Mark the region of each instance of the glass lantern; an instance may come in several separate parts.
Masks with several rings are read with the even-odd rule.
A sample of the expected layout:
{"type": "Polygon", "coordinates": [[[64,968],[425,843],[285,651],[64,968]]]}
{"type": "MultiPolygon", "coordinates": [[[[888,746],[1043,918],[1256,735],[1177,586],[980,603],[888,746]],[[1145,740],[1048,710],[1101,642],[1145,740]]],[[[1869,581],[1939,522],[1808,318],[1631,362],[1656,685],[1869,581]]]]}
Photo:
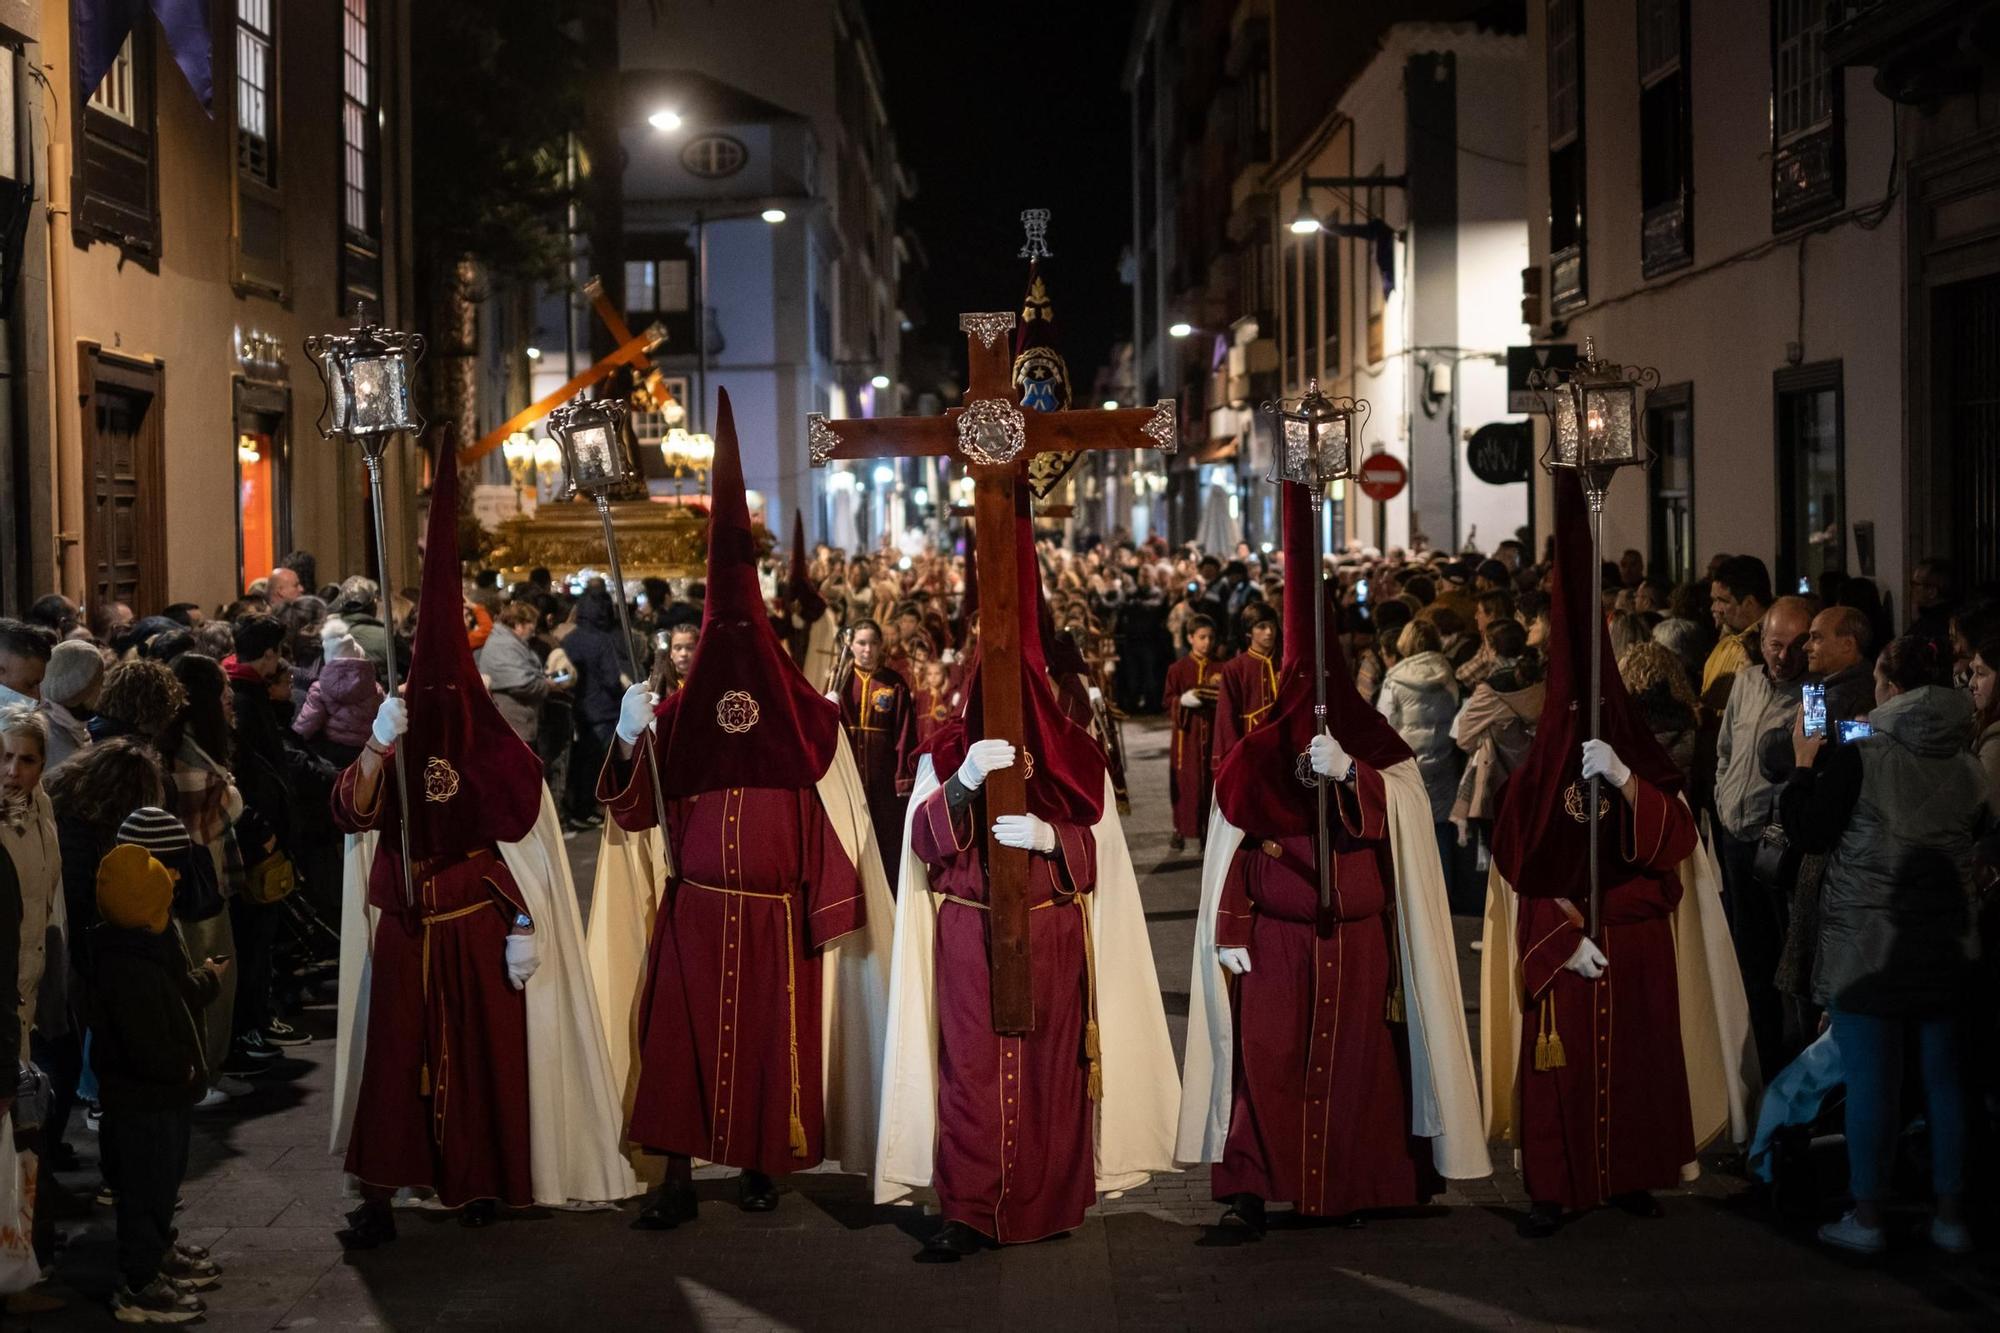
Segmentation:
{"type": "Polygon", "coordinates": [[[1331,483],[1352,477],[1357,437],[1371,410],[1366,400],[1330,397],[1321,391],[1315,378],[1310,380],[1302,397],[1265,403],[1262,410],[1279,418],[1280,436],[1267,480],[1277,482],[1289,481],[1305,485],[1319,495],[1331,483]]]}
{"type": "Polygon", "coordinates": [[[426,345],[424,337],[365,324],[357,311],[356,324],[347,334],[312,335],[304,346],[326,389],[326,403],[317,426],[324,437],[377,444],[392,434],[422,432],[425,422],[412,406],[411,389],[416,363],[422,358],[426,345]]]}
{"type": "Polygon", "coordinates": [[[621,436],[627,407],[623,399],[604,397],[586,400],[574,400],[551,413],[548,423],[561,449],[570,498],[582,492],[603,498],[633,475],[626,461],[621,436]]]}
{"type": "Polygon", "coordinates": [[[1546,470],[1571,469],[1578,471],[1588,495],[1601,496],[1616,469],[1647,463],[1643,426],[1645,392],[1658,381],[1657,371],[1598,359],[1592,339],[1586,339],[1584,357],[1573,367],[1532,371],[1529,386],[1540,391],[1551,426],[1549,443],[1541,461],[1546,470]]]}

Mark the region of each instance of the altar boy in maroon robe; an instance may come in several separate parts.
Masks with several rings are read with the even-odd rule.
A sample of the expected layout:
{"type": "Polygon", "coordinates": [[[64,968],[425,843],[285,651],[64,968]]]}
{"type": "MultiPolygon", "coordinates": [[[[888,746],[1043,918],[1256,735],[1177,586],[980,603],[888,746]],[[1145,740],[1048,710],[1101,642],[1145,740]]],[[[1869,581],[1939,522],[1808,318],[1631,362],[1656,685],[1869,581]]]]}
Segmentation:
{"type": "Polygon", "coordinates": [[[822,974],[830,946],[866,925],[869,911],[856,855],[875,856],[863,830],[855,852],[848,851],[819,784],[841,756],[839,714],[784,653],[763,612],[733,416],[726,393],[720,397],[703,630],[687,682],[653,711],[644,690],[628,692],[614,747],[599,782],[599,796],[620,828],[636,833],[656,826],[653,782],[662,782],[670,871],[655,921],[637,1004],[637,1083],[627,1133],[633,1143],[668,1158],[665,1183],[635,1224],[641,1229],[667,1230],[696,1218],[691,1158],[742,1169],[737,1196],[745,1212],[770,1211],[778,1202],[773,1176],[816,1166],[829,1154],[822,1015],[830,1002],[822,974]]]}
{"type": "MultiPolygon", "coordinates": [[[[1494,870],[1518,899],[1512,942],[1490,938],[1486,952],[1515,958],[1511,979],[1522,1019],[1514,1059],[1523,1178],[1532,1206],[1522,1232],[1536,1238],[1554,1233],[1565,1210],[1591,1209],[1610,1201],[1646,1218],[1662,1215],[1650,1192],[1675,1187],[1696,1155],[1674,919],[1685,888],[1680,868],[1699,848],[1693,815],[1681,797],[1683,777],[1631,700],[1604,642],[1600,739],[1587,740],[1590,638],[1606,635],[1589,554],[1588,517],[1577,480],[1565,472],[1555,478],[1557,539],[1548,652],[1547,701],[1532,748],[1508,784],[1494,829],[1494,870]],[[1594,939],[1586,931],[1589,898],[1587,796],[1590,776],[1599,776],[1601,925],[1594,939]]],[[[1486,1043],[1490,1059],[1502,1058],[1504,1032],[1486,1043]]],[[[1699,937],[1682,944],[1699,951],[1699,937]]]]}
{"type": "MultiPolygon", "coordinates": [[[[568,1185],[545,1161],[541,1199],[532,1148],[528,984],[553,949],[580,948],[572,915],[543,920],[552,892],[574,894],[569,883],[520,882],[501,849],[531,838],[545,810],[541,763],[497,711],[474,663],[464,628],[455,525],[456,461],[448,443],[438,464],[411,667],[402,698],[384,700],[366,749],[340,776],[333,797],[333,815],[344,832],[379,834],[366,882],[366,905],[375,915],[371,947],[343,960],[341,1082],[359,1075],[345,1146],[345,1169],[360,1182],[363,1202],[339,1237],[348,1248],[367,1249],[396,1238],[388,1200],[400,1188],[428,1190],[472,1227],[493,1221],[497,1205],[614,1199],[629,1182],[613,1151],[602,1154],[601,1187],[568,1185]],[[391,755],[400,748],[409,780],[414,901],[406,899],[391,755]],[[348,1029],[362,1024],[361,973],[365,980],[365,1048],[348,1029]],[[362,1047],[358,1072],[348,1056],[362,1047]]],[[[570,1031],[576,1058],[564,1075],[583,1105],[594,1091],[612,1106],[601,1033],[588,1011],[573,1011],[565,973],[535,993],[568,1016],[545,1029],[570,1031]]],[[[548,1128],[547,1143],[593,1134],[582,1118],[548,1128]]],[[[343,931],[367,931],[358,901],[343,931]]]]}
{"type": "Polygon", "coordinates": [[[1213,733],[1212,764],[1217,770],[1239,741],[1269,720],[1278,695],[1278,626],[1276,614],[1264,604],[1254,604],[1244,612],[1248,625],[1248,644],[1246,650],[1226,662],[1218,673],[1218,696],[1213,733]]]}
{"type": "MultiPolygon", "coordinates": [[[[883,662],[883,633],[876,621],[863,619],[851,626],[851,663],[836,682],[832,692],[858,766],[880,847],[899,846],[910,792],[917,747],[917,710],[910,685],[902,673],[883,662]]],[[[892,893],[895,888],[896,868],[885,864],[892,893]]]]}
{"type": "Polygon", "coordinates": [[[1172,664],[1165,675],[1164,702],[1173,733],[1169,773],[1173,831],[1171,843],[1173,850],[1183,850],[1188,840],[1203,837],[1213,788],[1213,730],[1220,669],[1209,659],[1216,627],[1207,617],[1196,616],[1188,626],[1189,654],[1172,664]]]}
{"type": "Polygon", "coordinates": [[[1409,747],[1355,691],[1334,633],[1326,637],[1328,720],[1315,717],[1313,626],[1315,537],[1309,500],[1302,486],[1283,483],[1287,586],[1284,667],[1272,714],[1225,758],[1216,782],[1217,835],[1210,837],[1197,935],[1179,1156],[1188,1163],[1211,1161],[1211,1188],[1230,1220],[1261,1236],[1268,1201],[1288,1201],[1303,1216],[1336,1216],[1420,1204],[1441,1188],[1441,1175],[1484,1176],[1490,1169],[1479,1118],[1448,912],[1422,785],[1409,747]],[[1317,848],[1330,840],[1331,899],[1321,907],[1317,848]],[[1326,824],[1317,828],[1318,800],[1307,769],[1327,783],[1326,824]]]}

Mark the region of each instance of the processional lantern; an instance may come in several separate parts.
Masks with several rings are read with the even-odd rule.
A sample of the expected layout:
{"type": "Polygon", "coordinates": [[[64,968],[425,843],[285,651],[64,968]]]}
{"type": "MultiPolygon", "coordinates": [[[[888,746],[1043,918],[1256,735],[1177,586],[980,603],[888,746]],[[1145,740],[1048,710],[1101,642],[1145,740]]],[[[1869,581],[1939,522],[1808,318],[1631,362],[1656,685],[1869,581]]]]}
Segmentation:
{"type": "MultiPolygon", "coordinates": [[[[424,337],[366,323],[362,309],[357,305],[354,325],[346,334],[318,334],[307,337],[304,348],[322,381],[327,397],[317,424],[323,437],[360,444],[369,476],[376,556],[383,611],[387,611],[392,568],[387,557],[387,526],[382,463],[388,441],[400,433],[420,434],[426,425],[412,404],[411,386],[426,345],[424,337]]],[[[410,802],[402,748],[393,751],[400,815],[399,829],[406,903],[415,902],[410,845],[410,802]]],[[[388,652],[384,666],[388,694],[395,698],[399,689],[396,652],[388,652]]]]}
{"type": "MultiPolygon", "coordinates": [[[[1305,393],[1296,399],[1281,399],[1262,405],[1265,413],[1277,416],[1282,430],[1267,480],[1275,484],[1290,482],[1306,487],[1313,517],[1313,531],[1308,548],[1312,552],[1313,580],[1315,714],[1316,732],[1326,730],[1328,714],[1326,670],[1324,562],[1321,521],[1328,485],[1353,476],[1355,441],[1371,410],[1367,400],[1326,395],[1314,379],[1308,379],[1305,393]]],[[[1332,909],[1332,873],[1330,849],[1323,834],[1326,825],[1327,781],[1311,767],[1309,752],[1298,756],[1294,771],[1301,782],[1315,789],[1320,835],[1315,837],[1321,920],[1329,920],[1332,909]]]]}
{"type": "MultiPolygon", "coordinates": [[[[1658,381],[1658,371],[1598,358],[1593,339],[1586,337],[1583,358],[1573,366],[1531,370],[1528,386],[1539,392],[1550,424],[1549,442],[1540,462],[1549,473],[1575,472],[1589,508],[1591,547],[1588,604],[1594,613],[1571,631],[1590,635],[1590,666],[1587,717],[1588,739],[1600,737],[1603,688],[1602,648],[1605,636],[1600,608],[1603,555],[1603,507],[1611,482],[1619,469],[1648,463],[1644,434],[1645,395],[1658,381]]],[[[1598,938],[1601,906],[1600,822],[1607,809],[1600,776],[1587,781],[1587,797],[1574,783],[1565,800],[1569,808],[1585,810],[1589,833],[1589,934],[1598,938]]]]}
{"type": "Polygon", "coordinates": [[[621,438],[627,407],[625,401],[611,396],[585,400],[575,400],[556,409],[549,417],[549,427],[561,450],[567,483],[566,499],[585,493],[606,504],[611,493],[636,475],[626,457],[621,438]]]}

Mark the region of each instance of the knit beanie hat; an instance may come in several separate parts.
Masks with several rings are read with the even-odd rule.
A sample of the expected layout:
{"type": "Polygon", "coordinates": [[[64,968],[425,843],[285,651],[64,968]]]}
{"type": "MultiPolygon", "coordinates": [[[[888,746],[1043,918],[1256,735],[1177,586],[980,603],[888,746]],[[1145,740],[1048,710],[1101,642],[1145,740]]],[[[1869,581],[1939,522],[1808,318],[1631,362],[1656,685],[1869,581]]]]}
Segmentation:
{"type": "Polygon", "coordinates": [[[138,846],[156,855],[164,856],[187,850],[191,844],[187,829],[181,820],[166,810],[155,807],[143,807],[136,810],[125,819],[118,832],[117,841],[121,844],[138,846]]]}
{"type": "Polygon", "coordinates": [[[144,846],[125,844],[114,847],[101,861],[97,872],[96,901],[101,918],[113,927],[124,929],[142,929],[155,935],[167,930],[174,888],[173,876],[144,846]]]}
{"type": "Polygon", "coordinates": [[[66,641],[55,645],[48,663],[42,685],[42,698],[65,707],[83,696],[102,676],[105,669],[103,659],[97,648],[90,643],[79,641],[66,641]]]}
{"type": "Polygon", "coordinates": [[[343,633],[337,639],[323,640],[325,658],[329,660],[365,658],[366,652],[351,633],[343,633]]]}

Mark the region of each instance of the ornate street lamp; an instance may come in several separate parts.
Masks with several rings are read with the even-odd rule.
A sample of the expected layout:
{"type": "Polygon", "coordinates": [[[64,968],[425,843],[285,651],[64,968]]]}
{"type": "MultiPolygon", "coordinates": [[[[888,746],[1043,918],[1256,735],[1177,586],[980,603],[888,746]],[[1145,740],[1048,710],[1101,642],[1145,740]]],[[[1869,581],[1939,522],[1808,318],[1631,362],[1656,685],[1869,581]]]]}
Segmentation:
{"type": "MultiPolygon", "coordinates": [[[[1355,442],[1371,411],[1367,400],[1327,396],[1311,378],[1303,396],[1264,403],[1263,411],[1279,418],[1281,433],[1267,480],[1275,484],[1289,481],[1306,487],[1312,511],[1313,592],[1316,731],[1325,729],[1328,712],[1325,661],[1325,603],[1322,519],[1327,486],[1353,476],[1355,442]]],[[[1332,908],[1331,862],[1326,838],[1316,838],[1320,909],[1323,916],[1332,908]]],[[[1301,755],[1298,770],[1300,779],[1315,787],[1320,828],[1326,826],[1326,782],[1301,755]]]]}
{"type": "MultiPolygon", "coordinates": [[[[410,402],[415,368],[425,351],[425,338],[368,324],[357,305],[354,327],[344,334],[315,334],[305,340],[305,350],[322,380],[327,399],[317,425],[323,437],[360,444],[369,477],[382,610],[388,609],[391,583],[382,462],[389,440],[399,433],[420,434],[426,424],[410,402]]],[[[409,838],[410,806],[403,751],[399,745],[393,752],[400,815],[399,828],[406,903],[415,903],[409,838]]],[[[385,660],[386,687],[391,698],[400,689],[393,642],[385,660]]]]}
{"type": "MultiPolygon", "coordinates": [[[[1590,627],[1590,678],[1588,702],[1588,739],[1598,739],[1601,725],[1603,627],[1601,623],[1602,516],[1604,501],[1617,470],[1649,462],[1644,437],[1645,395],[1658,381],[1658,370],[1598,359],[1592,338],[1586,337],[1583,359],[1571,367],[1553,367],[1529,372],[1529,388],[1539,391],[1550,426],[1549,442],[1540,462],[1547,471],[1569,470],[1578,475],[1590,512],[1592,602],[1594,619],[1590,627]]],[[[1589,844],[1589,933],[1598,937],[1601,896],[1599,857],[1601,778],[1591,777],[1587,795],[1574,793],[1588,810],[1589,844]]]]}

